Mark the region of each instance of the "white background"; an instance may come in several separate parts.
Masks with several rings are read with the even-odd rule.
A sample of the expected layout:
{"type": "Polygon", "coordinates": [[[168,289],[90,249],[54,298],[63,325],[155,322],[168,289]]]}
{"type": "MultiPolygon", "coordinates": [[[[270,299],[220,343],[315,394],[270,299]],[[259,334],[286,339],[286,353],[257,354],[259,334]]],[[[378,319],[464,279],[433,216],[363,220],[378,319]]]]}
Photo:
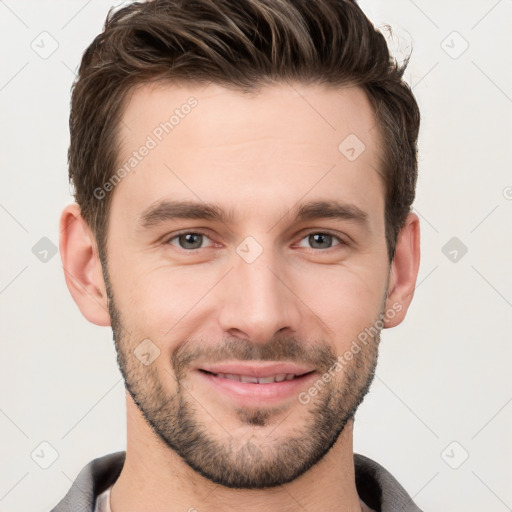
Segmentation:
{"type": "MultiPolygon", "coordinates": [[[[389,23],[395,32],[390,44],[399,57],[413,44],[413,55],[406,76],[418,100],[422,114],[419,178],[415,208],[422,222],[422,259],[415,298],[404,325],[383,332],[377,379],[356,417],[354,449],[386,466],[424,511],[443,512],[448,510],[500,512],[512,509],[512,383],[511,374],[512,248],[510,222],[512,206],[511,148],[512,144],[512,1],[366,1],[360,5],[378,27],[389,23]],[[441,249],[454,236],[469,249],[453,263],[441,249]]],[[[116,362],[111,330],[89,324],[81,315],[66,288],[59,253],[43,264],[31,250],[45,236],[58,246],[60,211],[72,199],[67,179],[66,153],[69,142],[68,125],[70,89],[82,52],[101,29],[110,3],[98,0],[24,1],[0,0],[0,132],[2,264],[0,268],[0,292],[2,357],[0,363],[0,511],[48,512],[63,497],[80,470],[93,458],[126,448],[124,386],[116,362]],[[59,454],[49,469],[43,469],[30,457],[34,450],[51,461],[51,450],[40,442],[48,442],[59,454]],[[42,36],[47,50],[58,43],[54,54],[42,59],[31,46],[41,45],[42,36]]]]}

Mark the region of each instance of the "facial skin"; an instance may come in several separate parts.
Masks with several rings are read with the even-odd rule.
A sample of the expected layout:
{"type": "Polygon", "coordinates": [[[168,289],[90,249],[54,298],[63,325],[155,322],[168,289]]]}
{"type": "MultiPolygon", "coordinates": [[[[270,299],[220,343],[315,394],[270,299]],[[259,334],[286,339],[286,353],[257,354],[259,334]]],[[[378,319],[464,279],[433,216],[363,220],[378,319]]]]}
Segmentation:
{"type": "Polygon", "coordinates": [[[120,168],[157,128],[192,95],[198,102],[113,190],[107,251],[108,268],[102,269],[93,235],[72,204],[62,214],[61,252],[68,285],[85,318],[99,325],[112,325],[120,369],[127,388],[128,440],[126,465],[112,492],[112,510],[181,510],[201,505],[201,510],[296,510],[298,501],[309,510],[330,509],[359,510],[352,459],[352,417],[370,386],[377,361],[379,334],[368,340],[305,404],[298,400],[299,392],[307,392],[352,345],[357,336],[382,318],[386,328],[402,322],[413,295],[419,263],[419,221],[411,213],[398,241],[396,255],[390,266],[386,249],[384,215],[384,185],[378,173],[382,142],[365,92],[355,87],[331,90],[318,86],[269,85],[250,97],[213,84],[205,88],[187,85],[140,86],[131,97],[123,114],[120,168]],[[225,379],[206,375],[204,369],[225,362],[244,363],[251,370],[287,362],[309,374],[296,381],[292,392],[270,397],[251,395],[251,389],[279,384],[244,384],[250,395],[244,398],[223,387],[225,379]],[[228,214],[225,219],[168,219],[143,227],[143,213],[165,201],[182,201],[216,205],[228,214]],[[295,219],[296,208],[308,202],[341,202],[349,213],[363,212],[361,217],[295,219]],[[352,162],[337,147],[351,133],[365,144],[365,150],[352,162]],[[154,360],[147,366],[136,356],[140,346],[154,360]]]}

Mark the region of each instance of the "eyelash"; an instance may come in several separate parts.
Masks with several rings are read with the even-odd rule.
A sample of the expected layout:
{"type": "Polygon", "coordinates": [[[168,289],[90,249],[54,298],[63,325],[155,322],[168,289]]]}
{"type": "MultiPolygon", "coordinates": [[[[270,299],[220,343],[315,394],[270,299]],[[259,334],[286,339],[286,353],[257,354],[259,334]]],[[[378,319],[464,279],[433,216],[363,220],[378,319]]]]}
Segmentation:
{"type": "MultiPolygon", "coordinates": [[[[350,245],[347,242],[338,236],[328,231],[316,230],[311,230],[303,235],[300,241],[304,240],[304,239],[313,234],[317,234],[328,235],[336,239],[339,243],[330,248],[324,249],[320,249],[308,248],[311,250],[317,252],[327,252],[339,246],[342,247],[350,245]]],[[[165,245],[171,245],[171,241],[178,238],[183,235],[189,234],[193,234],[200,235],[204,236],[211,240],[210,236],[206,233],[201,230],[190,230],[186,231],[178,232],[164,242],[165,245]]],[[[184,252],[192,253],[199,250],[205,248],[189,249],[184,249],[179,247],[175,247],[184,252]]]]}

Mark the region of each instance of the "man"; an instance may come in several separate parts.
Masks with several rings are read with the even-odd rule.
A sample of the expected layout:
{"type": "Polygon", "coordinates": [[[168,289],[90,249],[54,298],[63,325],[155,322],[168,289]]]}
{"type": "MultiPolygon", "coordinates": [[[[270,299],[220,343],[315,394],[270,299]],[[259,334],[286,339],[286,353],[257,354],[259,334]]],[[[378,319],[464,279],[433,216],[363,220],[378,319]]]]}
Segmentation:
{"type": "Polygon", "coordinates": [[[353,452],[353,418],[374,377],[381,330],[401,323],[412,299],[419,265],[419,220],[411,211],[417,175],[418,107],[400,68],[389,56],[386,42],[354,2],[329,0],[306,2],[290,0],[156,0],[128,6],[108,16],[104,30],[85,51],[73,93],[70,124],[69,170],[77,201],[62,212],[60,249],[68,288],[84,316],[94,324],[112,327],[119,365],[127,391],[127,450],[96,459],[84,468],[68,493],[54,511],[170,512],[179,511],[419,511],[403,487],[380,464],[353,452]]]}

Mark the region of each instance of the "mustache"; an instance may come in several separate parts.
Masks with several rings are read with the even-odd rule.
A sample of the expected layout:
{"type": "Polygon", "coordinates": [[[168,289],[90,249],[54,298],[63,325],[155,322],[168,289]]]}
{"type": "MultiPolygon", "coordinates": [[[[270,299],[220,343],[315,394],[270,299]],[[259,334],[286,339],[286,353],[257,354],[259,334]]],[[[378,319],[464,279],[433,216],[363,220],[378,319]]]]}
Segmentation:
{"type": "Polygon", "coordinates": [[[284,361],[304,364],[313,366],[321,372],[327,371],[337,360],[337,356],[332,347],[326,343],[321,342],[305,343],[293,337],[277,337],[264,344],[240,338],[230,337],[215,345],[202,343],[194,340],[187,340],[178,347],[172,354],[172,366],[178,379],[183,376],[187,368],[194,363],[216,363],[230,360],[249,361],[271,361],[280,362],[284,361]]]}

